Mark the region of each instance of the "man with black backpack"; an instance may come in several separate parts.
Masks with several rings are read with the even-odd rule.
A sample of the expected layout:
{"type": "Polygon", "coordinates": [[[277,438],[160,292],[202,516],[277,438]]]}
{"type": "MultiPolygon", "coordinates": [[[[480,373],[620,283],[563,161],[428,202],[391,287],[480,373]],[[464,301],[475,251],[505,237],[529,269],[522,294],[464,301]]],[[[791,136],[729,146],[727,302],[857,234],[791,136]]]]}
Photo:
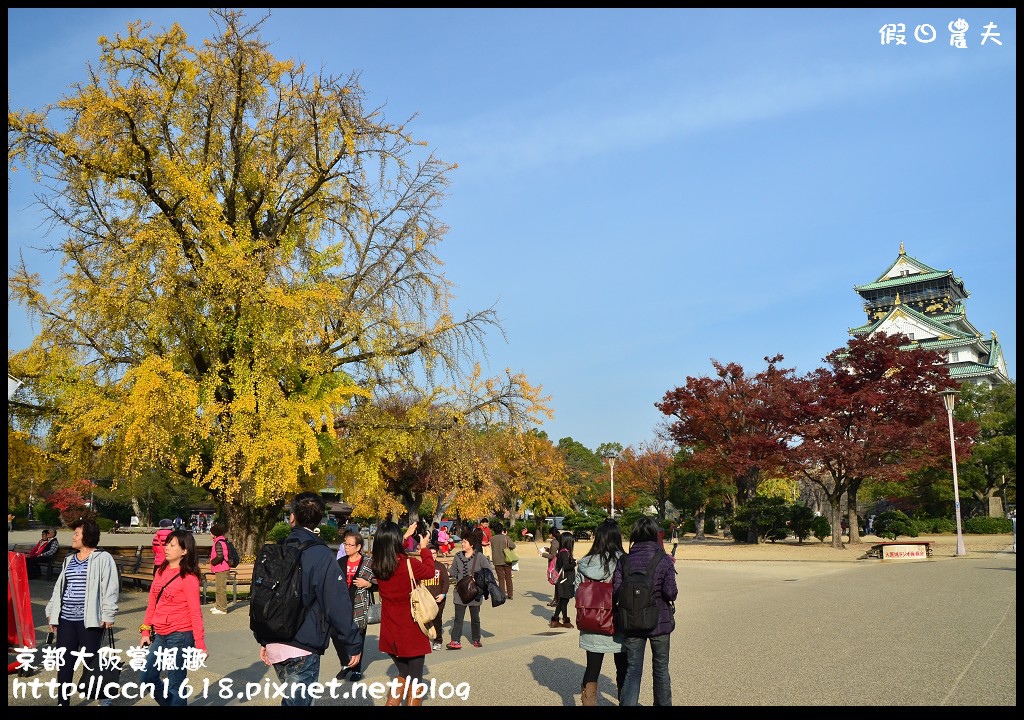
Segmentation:
{"type": "Polygon", "coordinates": [[[671,683],[669,672],[670,636],[675,627],[674,602],[678,594],[674,563],[659,540],[659,527],[654,518],[644,516],[637,521],[631,532],[629,554],[616,565],[613,577],[613,597],[615,630],[624,637],[623,646],[627,656],[627,670],[620,693],[620,705],[635,707],[638,703],[645,652],[648,639],[651,645],[654,694],[654,706],[667,706],[672,704],[671,683]]]}
{"type": "Polygon", "coordinates": [[[293,529],[283,543],[265,545],[261,550],[254,568],[250,614],[250,626],[261,645],[260,656],[265,663],[273,666],[279,680],[288,683],[289,687],[281,704],[285,706],[311,706],[313,700],[308,691],[311,684],[319,680],[320,659],[330,642],[332,629],[349,656],[349,667],[359,667],[362,651],[362,638],[353,618],[353,610],[345,579],[332,551],[313,531],[320,523],[325,513],[325,503],[318,493],[304,492],[297,495],[292,503],[289,521],[293,529]]]}

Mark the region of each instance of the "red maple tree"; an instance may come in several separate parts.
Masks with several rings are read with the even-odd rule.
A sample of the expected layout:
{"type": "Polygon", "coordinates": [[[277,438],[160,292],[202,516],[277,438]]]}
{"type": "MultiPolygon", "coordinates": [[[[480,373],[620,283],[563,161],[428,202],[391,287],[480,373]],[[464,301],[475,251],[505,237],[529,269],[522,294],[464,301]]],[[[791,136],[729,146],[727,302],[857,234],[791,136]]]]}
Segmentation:
{"type": "MultiPolygon", "coordinates": [[[[859,542],[856,496],[864,480],[903,481],[908,473],[934,463],[948,443],[946,417],[938,391],[957,388],[939,354],[915,346],[906,335],[878,333],[869,337],[854,338],[824,358],[831,367],[817,369],[794,385],[799,412],[791,431],[798,440],[786,455],[787,467],[821,488],[831,506],[833,529],[841,526],[841,500],[846,494],[850,542],[859,542]]],[[[967,458],[971,437],[977,430],[970,423],[959,423],[957,453],[967,458]]],[[[842,548],[842,533],[833,531],[832,546],[842,548]]]]}
{"type": "Polygon", "coordinates": [[[796,378],[792,369],[778,368],[784,356],[764,357],[767,368],[750,377],[738,363],[723,364],[712,358],[717,377],[687,377],[685,386],[670,390],[655,407],[671,418],[666,427],[668,433],[679,446],[693,449],[691,468],[729,479],[736,488],[735,505],[740,506],[753,497],[762,479],[784,467],[788,443],[792,435],[791,428],[797,409],[794,403],[796,378]]]}

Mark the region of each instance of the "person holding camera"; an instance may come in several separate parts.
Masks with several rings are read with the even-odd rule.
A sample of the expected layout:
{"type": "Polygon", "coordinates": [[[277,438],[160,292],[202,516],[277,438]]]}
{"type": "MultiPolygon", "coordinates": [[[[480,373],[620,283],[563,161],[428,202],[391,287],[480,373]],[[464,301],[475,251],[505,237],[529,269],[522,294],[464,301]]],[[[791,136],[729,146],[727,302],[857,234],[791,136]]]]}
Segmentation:
{"type": "Polygon", "coordinates": [[[408,564],[416,581],[432,580],[435,574],[434,557],[428,548],[429,532],[425,526],[410,526],[403,535],[397,524],[385,521],[378,527],[372,547],[372,566],[377,582],[381,605],[381,621],[379,635],[379,650],[391,657],[397,669],[397,686],[390,691],[385,706],[400,706],[407,694],[407,706],[422,705],[422,696],[416,698],[414,691],[423,676],[425,655],[431,652],[431,642],[411,616],[410,599],[414,581],[409,577],[408,564]],[[419,547],[419,559],[409,558],[404,551],[405,541],[415,536],[419,547]]]}

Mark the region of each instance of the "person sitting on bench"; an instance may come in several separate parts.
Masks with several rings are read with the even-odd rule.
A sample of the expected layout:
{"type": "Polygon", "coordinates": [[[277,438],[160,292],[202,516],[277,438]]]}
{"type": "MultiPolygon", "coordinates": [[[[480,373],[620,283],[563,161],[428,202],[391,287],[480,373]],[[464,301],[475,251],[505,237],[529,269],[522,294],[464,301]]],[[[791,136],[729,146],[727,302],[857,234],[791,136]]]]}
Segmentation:
{"type": "Polygon", "coordinates": [[[56,536],[56,530],[50,529],[43,529],[40,541],[32,548],[26,557],[26,563],[27,577],[30,579],[37,579],[41,577],[41,564],[48,562],[50,558],[54,556],[59,548],[59,543],[56,536]]]}

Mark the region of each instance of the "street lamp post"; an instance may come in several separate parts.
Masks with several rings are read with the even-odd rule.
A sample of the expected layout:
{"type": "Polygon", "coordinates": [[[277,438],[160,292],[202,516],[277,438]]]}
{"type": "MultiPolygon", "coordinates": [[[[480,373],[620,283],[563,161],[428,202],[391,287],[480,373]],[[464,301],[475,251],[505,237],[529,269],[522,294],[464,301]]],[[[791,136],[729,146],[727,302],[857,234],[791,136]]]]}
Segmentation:
{"type": "Polygon", "coordinates": [[[610,516],[613,520],[615,517],[614,492],[614,464],[619,455],[613,450],[607,450],[601,456],[608,461],[610,469],[610,516]]]}
{"type": "Polygon", "coordinates": [[[940,393],[947,412],[951,451],[955,509],[956,530],[957,536],[956,556],[962,556],[967,554],[965,547],[962,533],[961,512],[958,485],[957,463],[954,438],[953,413],[957,391],[950,389],[940,393]]]}

